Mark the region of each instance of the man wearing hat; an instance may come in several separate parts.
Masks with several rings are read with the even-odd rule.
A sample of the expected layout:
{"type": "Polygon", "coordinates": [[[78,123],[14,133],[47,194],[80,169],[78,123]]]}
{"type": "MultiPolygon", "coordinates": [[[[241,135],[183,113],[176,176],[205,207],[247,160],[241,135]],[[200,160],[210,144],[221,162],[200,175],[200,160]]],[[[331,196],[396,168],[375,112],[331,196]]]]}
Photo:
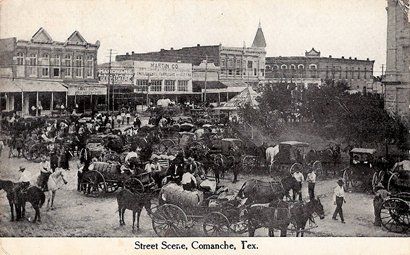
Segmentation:
{"type": "Polygon", "coordinates": [[[385,200],[389,195],[389,193],[384,187],[380,181],[375,188],[375,192],[376,192],[373,202],[374,207],[374,211],[375,219],[374,226],[381,226],[381,216],[380,216],[382,205],[385,200]]]}
{"type": "Polygon", "coordinates": [[[167,172],[167,176],[169,176],[171,180],[179,184],[182,178],[182,176],[184,173],[184,155],[179,153],[173,161],[167,172]]]}
{"type": "Polygon", "coordinates": [[[337,220],[336,216],[339,214],[342,223],[345,223],[343,215],[343,212],[342,207],[343,203],[346,203],[344,192],[344,186],[343,188],[344,182],[341,178],[337,182],[338,185],[334,190],[333,200],[336,207],[335,211],[334,211],[332,219],[335,220],[337,220]]]}
{"type": "Polygon", "coordinates": [[[31,180],[31,176],[29,172],[25,171],[25,167],[21,166],[19,168],[20,174],[20,178],[19,176],[18,182],[30,182],[31,180]]]}

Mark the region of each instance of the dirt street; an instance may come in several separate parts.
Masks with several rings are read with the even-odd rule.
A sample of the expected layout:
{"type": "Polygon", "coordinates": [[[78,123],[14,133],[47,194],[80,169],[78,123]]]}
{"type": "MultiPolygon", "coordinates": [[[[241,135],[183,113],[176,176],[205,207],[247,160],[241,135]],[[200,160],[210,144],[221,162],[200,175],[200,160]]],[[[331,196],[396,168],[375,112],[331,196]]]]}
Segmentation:
{"type": "MultiPolygon", "coordinates": [[[[77,173],[76,164],[72,161],[71,170],[66,173],[68,184],[56,193],[55,210],[46,211],[46,204],[41,208],[42,222],[33,224],[27,220],[18,222],[10,222],[10,211],[5,192],[0,190],[0,236],[35,237],[58,237],[83,236],[94,237],[98,236],[113,237],[126,237],[141,236],[145,237],[156,236],[151,225],[151,220],[144,209],[141,217],[140,230],[132,234],[131,227],[132,216],[130,211],[126,211],[125,218],[126,226],[120,226],[118,216],[115,194],[108,194],[101,197],[88,197],[76,191],[77,179],[77,173]]],[[[311,233],[306,233],[307,236],[404,236],[389,232],[373,225],[373,216],[372,195],[356,193],[347,193],[347,203],[343,207],[345,215],[346,224],[331,220],[331,215],[335,207],[332,202],[332,191],[336,184],[336,179],[319,181],[316,190],[317,195],[321,195],[326,215],[324,220],[317,219],[318,228],[313,229],[311,233]]],[[[23,158],[8,158],[8,147],[3,152],[0,165],[0,179],[18,180],[18,166],[26,166],[26,171],[30,172],[34,180],[38,175],[40,171],[38,163],[30,162],[23,158]]],[[[226,185],[229,189],[239,190],[244,180],[253,176],[239,176],[239,183],[230,183],[231,178],[222,180],[222,184],[226,185]]],[[[189,231],[188,236],[203,236],[202,224],[198,223],[195,228],[189,231]]],[[[35,212],[28,203],[27,208],[26,218],[33,217],[35,212]]],[[[267,236],[267,229],[258,229],[255,236],[267,236]]],[[[307,188],[304,184],[302,196],[307,197],[307,188]]]]}

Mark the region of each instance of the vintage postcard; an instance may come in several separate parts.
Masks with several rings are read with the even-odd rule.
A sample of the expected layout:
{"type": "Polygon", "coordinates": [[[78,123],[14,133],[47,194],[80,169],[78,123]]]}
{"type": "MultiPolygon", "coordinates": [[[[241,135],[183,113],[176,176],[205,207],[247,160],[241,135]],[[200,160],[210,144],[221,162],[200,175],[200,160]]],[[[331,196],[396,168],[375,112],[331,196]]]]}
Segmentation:
{"type": "Polygon", "coordinates": [[[255,0],[180,0],[119,0],[0,0],[0,254],[42,253],[80,253],[206,254],[293,253],[408,254],[410,229],[410,40],[409,0],[309,0],[303,1],[255,0]]]}

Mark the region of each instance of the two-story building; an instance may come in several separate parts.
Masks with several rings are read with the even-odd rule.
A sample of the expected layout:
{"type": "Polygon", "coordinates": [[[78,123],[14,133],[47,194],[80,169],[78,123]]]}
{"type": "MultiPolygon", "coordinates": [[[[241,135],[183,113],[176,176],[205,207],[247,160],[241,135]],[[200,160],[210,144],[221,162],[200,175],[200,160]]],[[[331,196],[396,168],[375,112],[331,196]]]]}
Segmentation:
{"type": "MultiPolygon", "coordinates": [[[[2,56],[0,70],[0,93],[4,99],[1,105],[1,110],[16,111],[23,115],[33,115],[46,114],[56,110],[56,106],[74,107],[76,103],[81,108],[86,108],[89,100],[76,97],[89,96],[96,92],[87,88],[98,86],[96,78],[97,56],[99,41],[93,44],[87,42],[78,31],[73,32],[65,42],[54,41],[45,29],[41,28],[28,40],[18,40],[14,38],[0,39],[0,52],[2,56]]],[[[100,86],[99,90],[103,100],[105,98],[104,93],[100,86]]]]}

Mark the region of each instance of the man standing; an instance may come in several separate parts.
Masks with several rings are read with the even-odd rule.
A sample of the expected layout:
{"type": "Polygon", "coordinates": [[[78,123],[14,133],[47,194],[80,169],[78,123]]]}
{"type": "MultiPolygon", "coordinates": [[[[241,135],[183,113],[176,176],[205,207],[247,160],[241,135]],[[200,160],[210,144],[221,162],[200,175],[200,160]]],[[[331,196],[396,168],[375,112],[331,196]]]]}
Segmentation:
{"type": "MultiPolygon", "coordinates": [[[[303,175],[300,171],[300,169],[297,169],[295,173],[294,172],[293,176],[296,180],[298,183],[300,187],[299,194],[298,192],[299,201],[302,201],[302,185],[304,180],[304,176],[303,175]]],[[[293,200],[296,200],[296,192],[293,192],[293,200]]]]}
{"type": "Polygon", "coordinates": [[[47,183],[50,175],[52,173],[50,167],[50,163],[45,156],[42,157],[42,161],[40,164],[40,174],[39,178],[38,183],[40,187],[43,191],[48,191],[47,183]]]}
{"type": "Polygon", "coordinates": [[[306,181],[307,181],[308,185],[308,192],[310,201],[314,200],[315,196],[314,191],[315,187],[316,177],[315,171],[314,169],[310,169],[312,170],[308,173],[306,181]]]}
{"type": "Polygon", "coordinates": [[[344,191],[343,184],[344,186],[344,181],[340,179],[337,183],[338,185],[334,190],[333,200],[336,207],[335,211],[334,211],[332,219],[335,220],[337,220],[336,216],[339,214],[342,223],[345,223],[343,215],[342,205],[347,202],[346,201],[344,195],[344,191]]]}
{"type": "Polygon", "coordinates": [[[3,140],[1,138],[0,143],[0,161],[1,163],[1,159],[2,151],[5,145],[4,144],[3,140]]]}
{"type": "Polygon", "coordinates": [[[384,187],[382,184],[383,183],[378,183],[376,187],[375,186],[376,193],[373,202],[374,207],[374,211],[375,219],[374,226],[381,226],[381,211],[382,205],[385,200],[389,195],[389,193],[384,187]]]}

